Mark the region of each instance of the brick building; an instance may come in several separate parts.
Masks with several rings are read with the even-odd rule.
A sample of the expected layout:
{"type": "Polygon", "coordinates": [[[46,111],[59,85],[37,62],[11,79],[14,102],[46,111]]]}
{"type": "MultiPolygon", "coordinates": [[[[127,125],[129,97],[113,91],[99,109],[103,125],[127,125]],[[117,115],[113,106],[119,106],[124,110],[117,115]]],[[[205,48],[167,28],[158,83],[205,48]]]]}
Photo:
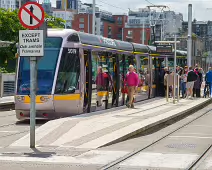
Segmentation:
{"type": "MultiPolygon", "coordinates": [[[[96,23],[95,34],[97,35],[101,35],[108,38],[116,39],[125,41],[129,41],[129,37],[130,37],[132,42],[138,43],[142,43],[142,28],[130,28],[124,27],[127,25],[128,17],[129,16],[123,15],[112,15],[112,13],[108,13],[103,11],[98,11],[96,14],[96,23]]],[[[89,33],[92,33],[92,13],[87,13],[80,13],[75,15],[72,24],[72,28],[78,31],[89,33]]],[[[148,42],[150,35],[150,30],[149,28],[145,28],[145,44],[148,44],[148,42]]]]}
{"type": "MultiPolygon", "coordinates": [[[[142,42],[143,36],[142,38],[143,32],[143,28],[128,28],[124,28],[124,41],[130,40],[130,38],[133,42],[141,44],[142,42]]],[[[150,28],[144,28],[145,29],[144,32],[144,44],[146,44],[147,45],[149,41],[150,37],[150,28]]]]}

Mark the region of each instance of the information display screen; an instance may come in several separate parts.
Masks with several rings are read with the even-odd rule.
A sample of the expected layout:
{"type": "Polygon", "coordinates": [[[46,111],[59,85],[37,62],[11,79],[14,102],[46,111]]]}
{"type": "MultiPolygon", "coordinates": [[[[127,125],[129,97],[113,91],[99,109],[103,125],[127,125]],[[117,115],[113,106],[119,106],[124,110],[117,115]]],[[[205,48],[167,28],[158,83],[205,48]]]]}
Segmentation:
{"type": "Polygon", "coordinates": [[[162,54],[173,54],[172,47],[171,45],[157,45],[156,48],[156,52],[162,54]]]}

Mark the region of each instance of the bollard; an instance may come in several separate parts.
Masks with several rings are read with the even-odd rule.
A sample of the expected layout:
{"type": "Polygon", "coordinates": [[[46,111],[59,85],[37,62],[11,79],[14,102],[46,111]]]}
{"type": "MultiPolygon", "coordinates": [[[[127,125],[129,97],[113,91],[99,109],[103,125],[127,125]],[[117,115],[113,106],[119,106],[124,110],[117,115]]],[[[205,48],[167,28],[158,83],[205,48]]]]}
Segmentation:
{"type": "Polygon", "coordinates": [[[167,83],[166,96],[166,100],[168,103],[169,99],[169,82],[168,84],[169,80],[169,74],[167,77],[167,83]]]}
{"type": "Polygon", "coordinates": [[[180,92],[180,84],[179,79],[180,81],[180,76],[178,74],[177,79],[177,85],[178,89],[177,98],[178,103],[179,102],[180,92]]]}

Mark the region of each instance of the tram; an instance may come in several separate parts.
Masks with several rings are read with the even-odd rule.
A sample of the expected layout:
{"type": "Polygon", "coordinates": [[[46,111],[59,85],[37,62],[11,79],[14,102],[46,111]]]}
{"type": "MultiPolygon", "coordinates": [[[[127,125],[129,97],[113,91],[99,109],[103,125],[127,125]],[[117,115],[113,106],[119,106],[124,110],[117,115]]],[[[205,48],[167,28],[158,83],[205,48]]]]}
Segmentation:
{"type": "MultiPolygon", "coordinates": [[[[156,62],[160,56],[153,47],[144,45],[105,38],[104,37],[75,31],[70,29],[61,30],[53,29],[48,29],[48,36],[45,41],[44,52],[44,57],[38,59],[37,70],[38,68],[37,77],[36,108],[36,119],[52,119],[70,116],[74,115],[117,107],[124,105],[126,100],[126,94],[123,93],[124,79],[130,64],[134,65],[141,81],[138,88],[138,92],[136,96],[136,102],[152,98],[156,96],[156,71],[158,66],[156,62]],[[102,81],[97,81],[98,78],[102,81]]],[[[18,120],[30,119],[30,66],[28,57],[19,57],[18,62],[17,71],[15,104],[16,116],[18,120]]]]}

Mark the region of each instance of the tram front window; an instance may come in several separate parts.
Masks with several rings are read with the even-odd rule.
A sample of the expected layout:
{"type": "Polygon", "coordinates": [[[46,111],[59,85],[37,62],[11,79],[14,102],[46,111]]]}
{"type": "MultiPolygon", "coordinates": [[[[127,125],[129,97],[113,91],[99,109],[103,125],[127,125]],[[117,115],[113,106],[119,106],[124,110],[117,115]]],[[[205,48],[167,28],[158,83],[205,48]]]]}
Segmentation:
{"type": "Polygon", "coordinates": [[[60,65],[58,73],[55,91],[55,94],[70,94],[75,92],[75,91],[78,87],[78,83],[80,72],[80,62],[79,53],[79,49],[69,48],[63,48],[62,59],[61,57],[60,65]]]}
{"type": "MultiPolygon", "coordinates": [[[[39,59],[38,60],[37,69],[38,67],[37,78],[37,90],[36,94],[38,95],[42,95],[51,94],[52,88],[55,72],[56,67],[59,54],[62,42],[62,38],[56,37],[48,37],[47,39],[46,37],[44,52],[44,56],[39,59]]],[[[21,57],[19,66],[18,83],[17,94],[20,95],[29,95],[30,93],[30,62],[29,57],[21,57]]]]}

